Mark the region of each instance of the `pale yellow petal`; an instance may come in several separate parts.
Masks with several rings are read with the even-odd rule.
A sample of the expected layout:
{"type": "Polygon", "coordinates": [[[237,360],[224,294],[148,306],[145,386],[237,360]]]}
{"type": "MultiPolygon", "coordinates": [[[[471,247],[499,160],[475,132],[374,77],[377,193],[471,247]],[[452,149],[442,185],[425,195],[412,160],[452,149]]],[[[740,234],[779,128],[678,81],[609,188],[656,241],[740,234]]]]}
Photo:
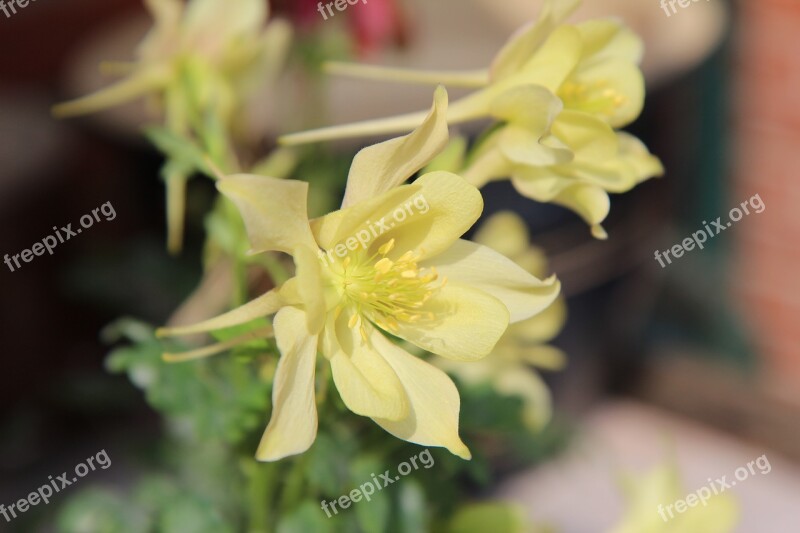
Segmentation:
{"type": "Polygon", "coordinates": [[[492,80],[499,80],[513,75],[519,72],[545,40],[555,27],[566,19],[580,4],[580,0],[545,0],[537,20],[520,29],[504,46],[494,59],[491,69],[492,80]]]}
{"type": "Polygon", "coordinates": [[[519,354],[519,360],[542,370],[555,371],[563,370],[567,365],[567,356],[565,352],[558,348],[550,345],[538,345],[534,346],[521,348],[519,354]]]}
{"type": "Polygon", "coordinates": [[[441,276],[445,276],[453,283],[462,284],[485,292],[501,301],[509,310],[511,324],[533,316],[546,308],[553,302],[560,292],[560,283],[553,277],[541,281],[524,270],[509,259],[489,248],[469,241],[459,240],[447,251],[424,263],[423,266],[434,265],[441,276]]]}
{"type": "Polygon", "coordinates": [[[496,390],[503,395],[520,397],[523,401],[523,422],[530,428],[535,431],[541,430],[550,420],[552,416],[552,399],[550,391],[538,373],[521,365],[517,367],[508,367],[494,377],[493,384],[496,390]]]}
{"type": "Polygon", "coordinates": [[[484,357],[490,353],[509,325],[509,312],[504,303],[493,296],[468,284],[463,284],[458,280],[448,278],[448,284],[442,288],[426,303],[417,310],[423,313],[431,313],[432,318],[413,323],[398,321],[398,329],[394,334],[421,348],[446,358],[464,361],[470,361],[484,357]]]}
{"type": "Polygon", "coordinates": [[[613,19],[595,19],[582,22],[576,25],[581,35],[583,42],[583,64],[589,64],[596,63],[611,59],[625,60],[633,64],[639,64],[644,54],[644,45],[641,38],[621,21],[613,19]]]}
{"type": "Polygon", "coordinates": [[[634,121],[642,111],[645,95],[645,84],[643,75],[638,66],[625,60],[611,59],[588,66],[582,67],[570,78],[570,82],[585,88],[585,92],[578,98],[572,98],[563,90],[558,93],[564,101],[566,107],[591,113],[603,118],[614,128],[620,128],[634,121]]]}
{"type": "Polygon", "coordinates": [[[477,189],[455,174],[444,172],[432,172],[421,177],[412,184],[401,186],[372,199],[333,213],[314,221],[312,227],[317,240],[325,250],[332,250],[338,245],[344,246],[349,238],[353,243],[359,234],[364,238],[369,255],[377,252],[378,248],[391,239],[395,240],[394,250],[388,257],[393,258],[409,251],[416,251],[421,258],[430,257],[446,249],[470,228],[479,217],[483,207],[482,197],[477,189]]]}
{"type": "Polygon", "coordinates": [[[177,353],[164,353],[162,357],[164,361],[173,363],[194,360],[213,356],[231,349],[245,342],[258,339],[274,337],[274,332],[272,326],[268,326],[263,328],[258,328],[245,334],[236,337],[232,339],[189,351],[177,353]]]}
{"type": "Polygon", "coordinates": [[[542,143],[540,136],[532,133],[528,130],[520,127],[510,125],[500,129],[497,145],[502,154],[514,165],[539,166],[549,166],[568,163],[573,159],[574,155],[570,150],[561,148],[552,148],[542,143]]]}
{"type": "Polygon", "coordinates": [[[193,0],[187,4],[186,14],[182,29],[188,42],[205,49],[218,46],[230,39],[235,37],[254,36],[263,26],[268,15],[268,3],[261,0],[237,0],[234,8],[228,0],[193,0]]]}
{"type": "Polygon", "coordinates": [[[610,200],[608,194],[602,189],[593,185],[577,184],[568,188],[563,191],[553,199],[553,203],[559,204],[572,210],[582,217],[591,227],[593,235],[599,239],[605,239],[606,235],[600,224],[607,217],[610,210],[610,200]]]}
{"type": "Polygon", "coordinates": [[[513,211],[501,211],[494,214],[485,221],[476,232],[472,240],[476,243],[489,247],[506,257],[513,257],[526,251],[530,246],[529,232],[525,221],[513,211]]]}
{"type": "Polygon", "coordinates": [[[349,237],[354,237],[358,231],[365,229],[375,238],[385,231],[380,223],[385,217],[390,217],[393,211],[405,203],[409,202],[420,193],[421,188],[415,184],[401,186],[370,199],[361,202],[353,206],[335,211],[316,219],[311,222],[312,231],[316,240],[323,249],[328,250],[333,249],[337,243],[345,242],[349,237]],[[378,225],[374,233],[370,230],[378,225]]]}
{"type": "Polygon", "coordinates": [[[318,248],[310,229],[307,211],[308,183],[294,180],[282,180],[268,177],[246,174],[238,174],[226,177],[217,183],[217,188],[235,203],[243,218],[251,244],[253,253],[276,250],[291,254],[298,245],[314,250],[318,248]]]}
{"type": "Polygon", "coordinates": [[[525,64],[518,76],[527,83],[532,83],[542,86],[555,93],[575,69],[582,57],[583,43],[580,33],[576,27],[571,25],[564,25],[558,27],[550,34],[541,47],[525,64]]]}
{"type": "Polygon", "coordinates": [[[617,156],[619,148],[618,140],[614,131],[605,121],[591,114],[579,111],[565,110],[554,121],[552,127],[552,134],[563,142],[567,147],[575,153],[575,158],[584,161],[591,161],[599,163],[603,163],[617,156]]]}
{"type": "Polygon", "coordinates": [[[600,223],[607,217],[610,210],[610,199],[607,192],[602,187],[593,184],[578,182],[574,176],[574,168],[549,167],[550,168],[528,168],[518,170],[511,179],[512,185],[522,195],[541,202],[548,202],[563,206],[573,211],[582,217],[590,226],[594,238],[603,239],[608,237],[600,223]]]}
{"type": "Polygon", "coordinates": [[[137,53],[142,60],[151,60],[164,59],[158,55],[168,52],[170,46],[174,46],[184,5],[180,0],[145,0],[144,2],[154,21],[154,25],[137,48],[137,53]]]}
{"type": "Polygon", "coordinates": [[[54,106],[52,112],[54,116],[61,118],[92,113],[131,101],[141,97],[164,86],[168,79],[168,73],[162,69],[156,68],[151,69],[147,69],[138,71],[130,76],[108,87],[86,96],[54,106]]]}
{"type": "Polygon", "coordinates": [[[394,254],[399,255],[412,249],[422,259],[433,257],[447,249],[477,221],[483,209],[483,200],[479,191],[459,176],[445,172],[431,172],[414,181],[414,185],[420,187],[418,194],[413,197],[411,203],[405,203],[392,211],[387,218],[390,229],[375,242],[371,250],[375,250],[391,238],[395,240],[394,254]],[[405,217],[401,217],[401,211],[405,211],[405,217]]]}
{"type": "Polygon", "coordinates": [[[372,338],[380,333],[374,333],[374,327],[365,321],[352,328],[347,325],[353,315],[345,312],[336,319],[329,320],[325,335],[324,349],[331,365],[333,378],[342,400],[351,411],[360,415],[398,421],[407,417],[410,409],[406,393],[396,373],[372,344],[372,338]],[[361,330],[362,326],[364,331],[363,336],[361,330]]]}
{"type": "Polygon", "coordinates": [[[530,318],[514,324],[509,329],[508,333],[521,342],[534,343],[540,343],[549,341],[555,337],[562,329],[567,317],[567,307],[563,297],[559,297],[554,302],[541,312],[530,318]]]}
{"type": "Polygon", "coordinates": [[[377,418],[373,420],[393,435],[404,440],[426,446],[439,446],[464,459],[471,459],[471,453],[458,436],[460,400],[456,387],[446,374],[425,361],[413,356],[391,342],[377,331],[371,337],[374,348],[379,351],[396,373],[406,391],[410,404],[409,416],[400,421],[393,421],[377,418]]]}
{"type": "Polygon", "coordinates": [[[618,132],[618,137],[620,149],[620,161],[625,165],[632,176],[634,182],[639,183],[653,177],[658,177],[664,175],[664,168],[659,158],[652,155],[644,144],[637,138],[625,132],[618,132]]]}
{"type": "Polygon", "coordinates": [[[524,127],[534,135],[539,137],[548,132],[553,121],[563,109],[563,105],[560,99],[549,90],[539,85],[521,85],[512,88],[497,96],[492,102],[490,111],[493,117],[524,127]]]}
{"type": "Polygon", "coordinates": [[[302,311],[287,306],[276,315],[274,322],[276,340],[281,354],[274,379],[272,399],[273,410],[270,420],[257,451],[256,458],[261,461],[274,461],[306,451],[315,440],[318,422],[315,400],[315,371],[318,337],[310,334],[306,328],[307,320],[302,311]]]}
{"type": "Polygon", "coordinates": [[[355,156],[349,173],[345,195],[342,207],[347,207],[376,196],[396,187],[404,182],[441,152],[447,144],[449,138],[446,117],[448,102],[446,90],[441,86],[436,89],[433,106],[429,115],[413,132],[406,136],[393,139],[363,149],[355,156]]]}
{"type": "Polygon", "coordinates": [[[164,328],[158,329],[156,333],[158,337],[187,335],[215,330],[239,325],[273,314],[286,304],[276,288],[237,308],[216,317],[193,325],[164,328]]]}
{"type": "Polygon", "coordinates": [[[303,303],[305,313],[308,320],[308,329],[313,334],[318,334],[324,326],[325,322],[326,305],[323,280],[320,259],[317,253],[303,246],[299,246],[294,250],[293,255],[296,266],[297,292],[303,303]]]}

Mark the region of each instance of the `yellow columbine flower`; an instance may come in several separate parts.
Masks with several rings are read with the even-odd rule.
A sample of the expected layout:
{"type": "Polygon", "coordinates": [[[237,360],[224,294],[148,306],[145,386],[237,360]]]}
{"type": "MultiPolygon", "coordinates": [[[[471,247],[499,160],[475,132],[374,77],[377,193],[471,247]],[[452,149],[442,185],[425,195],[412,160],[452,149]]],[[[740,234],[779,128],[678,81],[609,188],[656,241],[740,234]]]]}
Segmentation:
{"type": "MultiPolygon", "coordinates": [[[[452,86],[479,88],[450,106],[447,119],[450,124],[491,117],[502,119],[493,112],[496,101],[509,91],[528,86],[544,87],[562,100],[566,109],[584,112],[600,118],[614,127],[621,127],[633,121],[641,113],[644,97],[644,81],[639,66],[643,48],[640,39],[618,20],[594,20],[575,25],[561,24],[579,4],[579,0],[546,0],[539,18],[510,39],[496,57],[489,70],[461,72],[422,72],[335,63],[328,67],[332,72],[359,77],[418,83],[442,83],[452,86]]],[[[421,119],[422,114],[414,113],[387,119],[377,120],[292,134],[282,137],[281,142],[288,145],[352,136],[384,134],[411,130],[421,119]]]]}
{"type": "MultiPolygon", "coordinates": [[[[109,70],[126,75],[121,81],[94,93],[53,107],[54,114],[63,117],[86,114],[106,109],[142,97],[150,97],[163,107],[166,127],[174,134],[185,135],[194,127],[211,117],[227,131],[234,128],[248,97],[279,69],[288,48],[291,32],[288,23],[275,21],[264,27],[268,14],[268,4],[263,0],[239,0],[232,2],[216,0],[144,0],[154,20],[154,26],[137,48],[136,62],[106,64],[109,70]]],[[[182,240],[186,182],[190,171],[183,163],[168,162],[164,169],[167,190],[168,248],[175,253],[180,249],[182,240]]]]}
{"type": "Polygon", "coordinates": [[[191,0],[186,4],[181,0],[144,0],[154,20],[154,26],[137,48],[137,60],[133,63],[108,64],[109,70],[126,74],[124,79],[93,94],[53,107],[57,116],[71,116],[95,112],[144,96],[158,96],[164,101],[168,123],[183,132],[188,104],[184,101],[191,96],[205,100],[205,110],[213,106],[223,121],[229,120],[244,93],[279,64],[288,46],[290,28],[286,22],[273,22],[264,28],[268,15],[268,4],[262,0],[238,0],[234,2],[219,0],[191,0]],[[181,72],[190,69],[200,87],[195,87],[197,95],[186,95],[180,83],[181,72]]]}
{"type": "MultiPolygon", "coordinates": [[[[544,310],[557,296],[560,288],[557,279],[539,280],[506,258],[484,246],[458,239],[478,219],[483,207],[479,191],[455,174],[433,171],[406,185],[400,185],[426,164],[447,144],[446,91],[438,88],[432,111],[414,133],[361,150],[352,163],[342,209],[310,222],[307,217],[307,183],[250,175],[233,175],[220,180],[217,187],[237,205],[245,221],[254,253],[279,250],[295,257],[296,275],[279,287],[222,316],[191,326],[161,330],[161,335],[183,335],[233,326],[275,313],[272,327],[281,355],[274,381],[272,416],[257,453],[258,460],[275,460],[305,451],[316,437],[315,372],[318,351],[330,365],[334,382],[346,406],[356,414],[369,417],[396,437],[427,446],[441,446],[466,459],[471,455],[457,433],[460,401],[456,387],[443,371],[405,351],[386,336],[390,334],[436,355],[465,362],[480,359],[490,352],[510,323],[524,320],[544,310]]],[[[223,351],[233,344],[229,342],[185,354],[167,355],[168,359],[183,360],[223,351]]]]}
{"type": "Polygon", "coordinates": [[[727,492],[712,496],[701,505],[687,508],[681,513],[664,510],[667,506],[680,499],[685,499],[688,492],[681,482],[677,466],[666,462],[641,476],[623,475],[621,480],[626,502],[626,511],[619,523],[611,529],[609,533],[729,533],[737,529],[741,512],[735,499],[727,492]]]}
{"type": "MultiPolygon", "coordinates": [[[[533,367],[549,370],[560,370],[566,365],[566,356],[561,350],[546,344],[560,332],[566,319],[566,304],[561,296],[542,312],[530,318],[510,325],[489,356],[476,362],[457,364],[449,360],[437,360],[437,365],[459,378],[463,383],[471,385],[489,383],[501,394],[520,397],[523,401],[523,420],[531,430],[539,430],[550,421],[552,413],[552,403],[550,390],[533,367]]],[[[536,277],[546,276],[547,264],[543,252],[530,246],[528,230],[524,222],[513,212],[501,212],[490,217],[473,237],[475,242],[489,247],[511,259],[536,277]]]]}
{"type": "Polygon", "coordinates": [[[610,204],[608,193],[624,193],[645,180],[663,174],[663,166],[635,136],[622,132],[615,132],[607,122],[595,115],[564,108],[561,100],[545,88],[537,86],[525,86],[509,91],[495,100],[492,111],[506,122],[490,134],[477,148],[463,172],[464,177],[475,186],[482,187],[487,181],[509,178],[519,193],[537,201],[559,204],[576,212],[589,224],[595,237],[605,239],[606,233],[600,224],[608,215],[610,204]]]}

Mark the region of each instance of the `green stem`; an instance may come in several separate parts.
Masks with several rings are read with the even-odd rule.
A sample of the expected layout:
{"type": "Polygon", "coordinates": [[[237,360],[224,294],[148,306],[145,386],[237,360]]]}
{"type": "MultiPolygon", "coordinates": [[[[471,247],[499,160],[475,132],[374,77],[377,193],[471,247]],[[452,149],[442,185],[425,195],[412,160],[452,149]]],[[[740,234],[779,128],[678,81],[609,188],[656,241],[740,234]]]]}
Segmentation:
{"type": "MultiPolygon", "coordinates": [[[[249,484],[248,489],[249,526],[248,533],[272,533],[273,529],[270,520],[275,510],[274,502],[278,476],[278,465],[274,463],[258,463],[248,457],[245,469],[249,484]]],[[[272,520],[273,524],[278,521],[272,520]]]]}
{"type": "Polygon", "coordinates": [[[295,459],[288,473],[285,477],[285,481],[279,509],[282,514],[287,514],[302,500],[303,496],[304,483],[306,476],[305,469],[308,462],[308,454],[302,454],[295,459]]]}

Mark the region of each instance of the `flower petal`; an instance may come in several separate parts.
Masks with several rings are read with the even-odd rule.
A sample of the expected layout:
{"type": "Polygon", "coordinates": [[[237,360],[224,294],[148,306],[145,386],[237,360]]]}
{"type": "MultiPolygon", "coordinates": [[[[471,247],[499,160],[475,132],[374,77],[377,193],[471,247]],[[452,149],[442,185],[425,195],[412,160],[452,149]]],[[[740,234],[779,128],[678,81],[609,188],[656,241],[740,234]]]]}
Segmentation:
{"type": "Polygon", "coordinates": [[[237,0],[236,9],[232,8],[229,2],[222,0],[192,0],[187,6],[183,29],[187,45],[193,45],[197,48],[208,50],[210,46],[214,49],[233,38],[248,36],[255,36],[265,23],[268,15],[268,3],[261,0],[237,0]]]}
{"type": "Polygon", "coordinates": [[[479,191],[458,175],[446,172],[431,172],[415,180],[414,185],[420,187],[419,192],[411,201],[397,206],[387,217],[390,229],[377,239],[370,249],[375,250],[390,239],[395,239],[394,254],[400,255],[406,251],[412,250],[419,254],[421,260],[435,256],[448,248],[473,226],[483,210],[483,200],[479,191]],[[401,218],[401,211],[405,211],[405,215],[401,218]]]}
{"type": "Polygon", "coordinates": [[[131,101],[161,87],[167,82],[168,73],[161,68],[148,68],[137,71],[129,77],[89,95],[56,105],[52,109],[53,115],[59,118],[81,115],[92,113],[131,101]]]}
{"type": "Polygon", "coordinates": [[[393,369],[371,343],[373,328],[369,323],[360,324],[369,338],[365,341],[359,333],[360,327],[349,328],[347,322],[351,319],[352,314],[343,313],[337,320],[331,319],[325,333],[324,346],[325,354],[330,360],[334,382],[345,405],[353,412],[360,415],[398,421],[409,415],[409,403],[404,389],[393,369]]]}
{"type": "Polygon", "coordinates": [[[297,293],[303,304],[308,321],[309,331],[313,334],[318,334],[324,326],[325,322],[326,303],[324,293],[324,284],[319,257],[313,251],[303,246],[298,246],[293,253],[296,266],[297,293]]]}
{"type": "Polygon", "coordinates": [[[520,71],[525,64],[541,45],[556,26],[565,20],[580,4],[580,0],[545,0],[544,4],[537,19],[519,30],[505,45],[494,59],[491,69],[492,80],[499,80],[508,77],[520,71]]]}
{"type": "Polygon", "coordinates": [[[174,336],[179,336],[211,331],[239,325],[274,313],[287,303],[278,289],[274,289],[237,308],[218,316],[193,325],[164,328],[159,328],[156,332],[157,337],[174,336]]]}
{"type": "Polygon", "coordinates": [[[581,35],[584,44],[583,49],[583,64],[589,64],[601,62],[610,59],[624,60],[637,65],[641,62],[644,52],[644,46],[641,38],[621,21],[612,19],[596,19],[582,22],[576,25],[581,35]]]}
{"type": "Polygon", "coordinates": [[[540,166],[548,166],[569,163],[573,158],[573,153],[567,149],[550,147],[540,142],[541,136],[533,134],[526,129],[510,125],[500,129],[498,140],[498,147],[505,158],[515,165],[540,166]]]}
{"type": "Polygon", "coordinates": [[[423,313],[431,312],[435,319],[411,323],[399,321],[396,335],[426,350],[446,358],[464,361],[472,361],[484,357],[490,353],[509,325],[509,311],[503,303],[494,296],[465,284],[457,283],[453,280],[438,291],[427,303],[417,310],[423,313]]]}
{"type": "Polygon", "coordinates": [[[520,85],[506,91],[495,98],[491,105],[491,113],[493,117],[522,126],[536,136],[541,136],[548,132],[553,121],[563,109],[563,105],[560,99],[548,89],[539,85],[520,85]]]}
{"type": "Polygon", "coordinates": [[[540,280],[527,272],[512,261],[487,247],[465,240],[459,240],[450,249],[434,258],[421,264],[421,266],[435,266],[440,275],[446,276],[451,283],[472,287],[495,297],[508,308],[511,324],[526,319],[542,311],[552,303],[560,292],[560,284],[554,276],[545,280],[540,280]]]}
{"type": "Polygon", "coordinates": [[[308,183],[294,180],[281,180],[273,178],[248,174],[239,174],[225,177],[217,183],[217,188],[237,205],[244,221],[252,247],[252,253],[276,250],[291,254],[299,244],[313,250],[319,249],[310,230],[307,212],[308,183]]]}
{"type": "Polygon", "coordinates": [[[520,397],[523,401],[523,421],[530,428],[534,430],[541,430],[550,420],[552,416],[552,399],[550,391],[540,376],[535,372],[520,365],[505,368],[494,377],[493,384],[495,389],[503,395],[520,397]]]}
{"type": "Polygon", "coordinates": [[[601,116],[614,128],[620,128],[634,121],[642,111],[645,95],[645,83],[643,75],[638,66],[625,60],[612,59],[587,66],[581,66],[570,79],[570,83],[574,83],[587,88],[586,92],[573,103],[561,93],[567,108],[582,110],[601,116]],[[605,95],[612,94],[611,98],[605,95]]]}
{"type": "Polygon", "coordinates": [[[318,338],[308,332],[306,326],[307,320],[302,311],[287,306],[276,315],[274,325],[276,339],[281,355],[275,374],[272,397],[273,409],[271,418],[257,451],[256,458],[261,461],[274,461],[306,451],[315,440],[318,422],[315,400],[315,370],[318,338]]]}
{"type": "Polygon", "coordinates": [[[613,130],[606,122],[595,116],[581,111],[565,110],[553,121],[552,130],[553,135],[561,141],[575,153],[575,158],[584,161],[594,161],[598,163],[604,163],[618,154],[619,147],[618,140],[613,130]]]}
{"type": "Polygon", "coordinates": [[[580,33],[576,27],[571,25],[565,25],[555,28],[542,45],[524,65],[518,76],[523,81],[542,86],[555,93],[575,69],[582,57],[583,43],[580,33]]]}
{"type": "Polygon", "coordinates": [[[349,173],[345,195],[342,206],[347,207],[380,194],[396,187],[404,182],[436,156],[446,146],[448,139],[448,130],[446,118],[448,102],[446,90],[440,85],[436,90],[432,109],[427,118],[409,135],[389,140],[379,144],[365,148],[358,153],[354,159],[349,173]]]}
{"type": "Polygon", "coordinates": [[[592,185],[578,183],[565,189],[552,200],[555,203],[571,209],[583,218],[591,227],[592,234],[599,239],[608,238],[600,223],[607,217],[610,210],[610,200],[608,195],[602,188],[592,185]]]}
{"type": "Polygon", "coordinates": [[[446,172],[431,172],[417,179],[413,184],[400,186],[377,197],[327,215],[312,222],[312,229],[317,240],[324,249],[329,250],[350,240],[354,242],[358,234],[364,235],[368,253],[375,253],[379,247],[391,239],[395,239],[394,251],[390,254],[392,258],[410,250],[417,252],[423,258],[434,255],[447,248],[470,228],[479,217],[483,207],[483,202],[479,191],[459,176],[446,172]]]}
{"type": "Polygon", "coordinates": [[[372,225],[379,222],[384,218],[390,217],[393,211],[419,194],[421,189],[417,184],[401,186],[370,199],[360,202],[355,205],[332,212],[324,216],[311,221],[311,229],[316,240],[323,249],[330,250],[340,243],[344,243],[349,237],[355,236],[358,231],[364,229],[369,230],[372,225]]]}
{"type": "Polygon", "coordinates": [[[523,219],[513,211],[502,211],[494,214],[485,221],[475,233],[473,238],[474,242],[491,248],[506,257],[513,257],[523,253],[529,249],[530,242],[528,229],[523,219]]]}
{"type": "Polygon", "coordinates": [[[370,336],[373,346],[393,368],[404,387],[410,402],[410,413],[404,420],[396,421],[374,418],[374,421],[391,434],[401,439],[422,445],[445,447],[452,453],[464,459],[472,458],[469,450],[459,437],[458,432],[460,400],[456,387],[445,373],[426,362],[408,353],[376,331],[370,336]]]}
{"type": "Polygon", "coordinates": [[[541,312],[530,318],[514,324],[509,327],[508,335],[511,336],[522,344],[531,343],[541,343],[551,341],[562,329],[567,317],[567,307],[563,297],[559,297],[549,306],[541,312]]]}

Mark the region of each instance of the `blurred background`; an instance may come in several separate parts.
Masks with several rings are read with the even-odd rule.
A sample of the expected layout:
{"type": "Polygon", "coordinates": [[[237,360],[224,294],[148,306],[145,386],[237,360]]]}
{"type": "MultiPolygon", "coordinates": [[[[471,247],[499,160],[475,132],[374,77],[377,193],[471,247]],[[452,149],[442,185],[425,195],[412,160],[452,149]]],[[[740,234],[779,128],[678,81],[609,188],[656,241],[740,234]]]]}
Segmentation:
{"type": "MultiPolygon", "coordinates": [[[[568,211],[524,200],[505,182],[486,188],[486,214],[510,205],[529,222],[535,244],[547,250],[552,270],[562,279],[571,317],[556,343],[570,355],[567,370],[546,376],[555,394],[556,422],[574,428],[575,438],[557,458],[530,472],[509,474],[497,493],[524,504],[532,516],[561,525],[567,532],[602,531],[615,521],[623,507],[612,478],[619,468],[643,469],[673,457],[690,491],[766,453],[773,470],[734,489],[743,514],[738,532],[787,532],[800,528],[800,282],[795,261],[800,261],[800,187],[795,175],[800,159],[800,58],[795,54],[800,26],[800,3],[788,0],[694,1],[669,17],[656,0],[615,0],[587,5],[574,18],[614,14],[628,23],[645,38],[648,96],[643,115],[631,128],[663,161],[667,174],[613,199],[607,241],[592,240],[584,224],[568,211]],[[766,207],[662,269],[653,252],[667,249],[756,194],[766,207]]],[[[13,272],[2,264],[0,281],[3,352],[0,387],[0,502],[11,503],[54,475],[105,448],[115,464],[92,479],[118,484],[139,465],[160,430],[157,418],[127,378],[106,373],[101,328],[120,316],[133,316],[161,325],[199,282],[203,219],[213,200],[212,184],[200,179],[191,182],[185,253],[173,258],[165,250],[165,203],[159,156],[137,135],[147,111],[137,105],[80,120],[55,121],[49,106],[107,83],[95,68],[102,59],[126,59],[150,23],[139,0],[76,0],[32,3],[10,17],[0,12],[0,252],[13,255],[108,201],[117,213],[13,272]]],[[[484,67],[515,28],[538,11],[538,1],[398,0],[355,6],[335,20],[323,22],[313,2],[283,0],[272,7],[293,21],[303,44],[294,63],[308,64],[313,47],[379,64],[452,69],[484,67]]],[[[426,108],[430,100],[430,89],[327,79],[296,67],[283,79],[272,104],[259,111],[265,148],[274,144],[275,133],[426,108]],[[319,94],[324,105],[309,110],[298,103],[310,93],[319,94]]],[[[7,525],[0,519],[0,531],[26,531],[25,521],[7,525]]],[[[339,143],[332,152],[352,155],[355,143],[339,143]]],[[[333,180],[328,188],[341,191],[342,181],[333,180]]]]}

